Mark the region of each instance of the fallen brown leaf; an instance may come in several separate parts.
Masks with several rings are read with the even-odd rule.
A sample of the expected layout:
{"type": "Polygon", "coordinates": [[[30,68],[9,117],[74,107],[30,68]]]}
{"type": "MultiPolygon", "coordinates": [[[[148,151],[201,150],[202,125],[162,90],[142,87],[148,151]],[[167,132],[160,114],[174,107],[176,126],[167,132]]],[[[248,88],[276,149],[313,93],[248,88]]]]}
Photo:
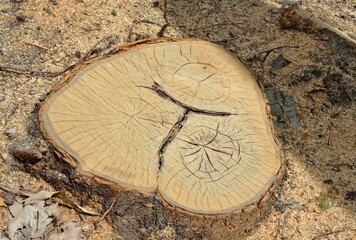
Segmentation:
{"type": "Polygon", "coordinates": [[[55,194],[59,193],[58,191],[54,192],[44,191],[42,190],[38,192],[31,195],[26,199],[25,198],[24,204],[31,204],[37,202],[37,201],[46,200],[53,197],[55,194]]]}
{"type": "Polygon", "coordinates": [[[32,205],[23,205],[17,202],[9,208],[12,218],[8,227],[8,234],[11,239],[40,239],[54,229],[53,222],[57,213],[57,204],[46,206],[44,201],[40,201],[32,205]]]}
{"type": "Polygon", "coordinates": [[[19,189],[11,188],[3,186],[0,186],[0,188],[4,190],[5,191],[13,193],[17,195],[28,197],[24,201],[24,205],[33,204],[39,201],[46,200],[52,198],[57,198],[59,199],[59,203],[66,206],[74,209],[78,211],[79,212],[84,213],[90,215],[99,216],[100,214],[94,211],[90,210],[87,209],[81,206],[67,196],[64,190],[60,191],[55,191],[53,192],[40,190],[35,192],[33,191],[23,189],[19,189]]]}
{"type": "Polygon", "coordinates": [[[79,224],[72,222],[68,222],[66,223],[65,223],[59,227],[58,227],[48,235],[49,236],[44,239],[48,240],[66,240],[71,239],[76,240],[81,238],[81,228],[79,224]]]}
{"type": "Polygon", "coordinates": [[[23,189],[19,189],[11,188],[3,186],[0,186],[0,189],[4,190],[4,191],[13,193],[17,195],[23,196],[27,196],[28,197],[37,192],[35,192],[28,190],[23,189]]]}
{"type": "Polygon", "coordinates": [[[54,195],[57,197],[61,200],[60,204],[62,204],[70,207],[80,212],[91,215],[99,216],[100,214],[94,211],[86,209],[87,208],[82,207],[78,204],[76,203],[66,195],[65,191],[61,191],[54,195]]]}
{"type": "Polygon", "coordinates": [[[58,209],[58,203],[49,205],[46,205],[45,201],[38,201],[33,204],[24,204],[15,202],[15,204],[9,207],[10,213],[10,223],[8,227],[8,234],[11,240],[29,239],[38,240],[42,239],[55,240],[65,240],[69,239],[78,240],[81,238],[81,226],[73,222],[62,222],[58,209]]]}

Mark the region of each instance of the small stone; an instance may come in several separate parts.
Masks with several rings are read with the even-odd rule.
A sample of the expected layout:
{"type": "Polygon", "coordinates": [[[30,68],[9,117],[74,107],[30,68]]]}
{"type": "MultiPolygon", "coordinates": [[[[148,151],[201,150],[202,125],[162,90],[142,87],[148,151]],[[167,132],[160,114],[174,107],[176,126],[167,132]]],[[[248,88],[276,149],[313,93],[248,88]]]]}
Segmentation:
{"type": "Polygon", "coordinates": [[[90,227],[88,225],[84,225],[82,228],[83,232],[89,232],[90,231],[90,227]]]}
{"type": "Polygon", "coordinates": [[[314,156],[309,156],[305,159],[310,163],[314,163],[316,159],[315,158],[314,156]]]}
{"type": "Polygon", "coordinates": [[[294,5],[300,4],[300,0],[283,0],[282,3],[282,8],[286,8],[290,7],[294,5]]]}
{"type": "Polygon", "coordinates": [[[303,71],[300,77],[300,80],[305,82],[309,81],[312,77],[312,75],[311,71],[307,70],[303,71]]]}
{"type": "Polygon", "coordinates": [[[273,15],[274,14],[280,13],[280,9],[277,8],[273,8],[272,11],[273,15]]]}
{"type": "Polygon", "coordinates": [[[272,61],[272,67],[278,69],[283,68],[290,64],[291,62],[287,59],[281,54],[276,58],[276,59],[272,61]]]}
{"type": "Polygon", "coordinates": [[[44,95],[43,93],[39,98],[40,101],[43,101],[46,97],[45,93],[44,95]]]}
{"type": "Polygon", "coordinates": [[[349,191],[346,193],[345,200],[349,200],[352,201],[356,200],[356,191],[349,191]]]}
{"type": "Polygon", "coordinates": [[[4,202],[8,205],[12,205],[14,204],[16,195],[15,194],[10,192],[6,192],[5,196],[4,197],[4,202]]]}
{"type": "Polygon", "coordinates": [[[112,10],[111,13],[112,16],[117,16],[117,12],[114,10],[112,10]]]}
{"type": "Polygon", "coordinates": [[[155,7],[159,7],[159,3],[160,2],[156,1],[154,2],[153,2],[152,6],[155,7]]]}
{"type": "Polygon", "coordinates": [[[271,17],[268,15],[264,17],[264,18],[266,22],[270,22],[271,21],[271,17]]]}
{"type": "Polygon", "coordinates": [[[35,95],[40,92],[37,90],[31,90],[30,93],[30,95],[35,95]]]}
{"type": "Polygon", "coordinates": [[[325,184],[329,184],[327,185],[333,184],[333,180],[331,179],[327,179],[323,181],[324,183],[325,184]]]}
{"type": "Polygon", "coordinates": [[[26,17],[22,15],[18,15],[17,17],[16,15],[16,19],[21,22],[26,22],[27,18],[26,17]]]}
{"type": "Polygon", "coordinates": [[[7,129],[5,132],[9,139],[11,140],[17,137],[17,129],[16,127],[12,127],[14,128],[7,129]]]}
{"type": "Polygon", "coordinates": [[[40,151],[34,147],[30,145],[26,144],[22,145],[22,144],[17,143],[13,145],[12,145],[10,149],[13,155],[18,159],[31,164],[35,164],[45,158],[44,157],[40,151]]]}
{"type": "Polygon", "coordinates": [[[74,55],[76,58],[80,58],[81,56],[81,55],[80,51],[76,51],[74,55]]]}

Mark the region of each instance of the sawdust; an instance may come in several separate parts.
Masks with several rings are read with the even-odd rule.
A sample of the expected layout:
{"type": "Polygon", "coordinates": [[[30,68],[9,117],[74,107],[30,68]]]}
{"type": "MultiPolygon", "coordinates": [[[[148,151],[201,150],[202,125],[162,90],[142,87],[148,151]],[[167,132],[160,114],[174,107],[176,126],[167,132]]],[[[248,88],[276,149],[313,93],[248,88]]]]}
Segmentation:
{"type": "MultiPolygon", "coordinates": [[[[355,154],[356,117],[355,112],[355,84],[356,68],[354,59],[355,51],[345,46],[339,38],[324,32],[309,32],[280,29],[280,1],[263,0],[241,1],[186,1],[180,0],[168,1],[165,20],[163,1],[141,1],[125,0],[120,2],[111,0],[87,1],[72,0],[52,1],[0,1],[0,63],[7,66],[46,71],[58,71],[74,63],[101,38],[108,35],[118,35],[118,40],[107,45],[100,45],[94,56],[107,51],[122,43],[149,37],[155,37],[168,20],[170,24],[163,36],[200,38],[220,44],[231,50],[249,65],[262,84],[291,96],[294,101],[301,127],[297,128],[287,125],[277,131],[284,145],[288,167],[288,176],[272,212],[248,239],[310,239],[323,233],[333,232],[327,239],[353,239],[355,235],[355,201],[346,196],[356,191],[355,154]],[[280,69],[272,68],[272,62],[281,54],[291,63],[280,69]],[[330,206],[325,209],[320,207],[320,197],[330,199],[330,206]],[[281,48],[266,55],[261,52],[280,46],[300,46],[296,48],[281,48]]],[[[63,76],[49,78],[0,72],[0,172],[1,185],[14,187],[37,188],[42,185],[46,190],[54,191],[47,183],[19,170],[19,165],[9,152],[8,147],[26,135],[27,120],[34,108],[63,76]],[[4,131],[16,127],[17,136],[10,140],[4,131]]],[[[353,1],[305,1],[304,5],[332,25],[339,28],[353,37],[356,33],[353,1]]],[[[94,230],[95,217],[80,217],[72,210],[62,209],[64,215],[81,225],[86,239],[120,239],[118,234],[103,220],[94,230]]],[[[0,230],[5,232],[8,224],[7,209],[0,206],[0,230]]],[[[172,236],[166,232],[163,236],[172,236]]]]}

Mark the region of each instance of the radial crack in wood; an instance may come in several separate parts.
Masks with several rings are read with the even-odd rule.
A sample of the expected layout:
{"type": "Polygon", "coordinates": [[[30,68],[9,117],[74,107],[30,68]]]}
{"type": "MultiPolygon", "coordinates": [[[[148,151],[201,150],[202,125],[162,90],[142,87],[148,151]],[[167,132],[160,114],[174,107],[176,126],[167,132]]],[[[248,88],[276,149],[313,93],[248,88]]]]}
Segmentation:
{"type": "Polygon", "coordinates": [[[249,116],[230,116],[225,118],[209,116],[192,115],[188,119],[176,137],[167,148],[163,156],[165,160],[159,176],[159,191],[166,200],[172,204],[192,212],[208,214],[218,214],[232,212],[237,209],[242,209],[248,205],[257,203],[269,189],[279,169],[280,164],[278,148],[274,145],[272,137],[263,123],[253,124],[249,116]]]}
{"type": "Polygon", "coordinates": [[[275,138],[265,98],[255,79],[244,65],[228,52],[219,46],[204,41],[159,39],[140,42],[125,46],[119,49],[117,54],[92,61],[79,67],[53,91],[43,104],[40,113],[41,127],[48,139],[70,164],[78,168],[79,172],[93,177],[119,189],[147,194],[156,194],[163,204],[176,207],[184,214],[189,213],[203,216],[210,215],[227,215],[256,208],[269,197],[274,186],[279,183],[284,169],[284,163],[280,147],[275,138]]]}

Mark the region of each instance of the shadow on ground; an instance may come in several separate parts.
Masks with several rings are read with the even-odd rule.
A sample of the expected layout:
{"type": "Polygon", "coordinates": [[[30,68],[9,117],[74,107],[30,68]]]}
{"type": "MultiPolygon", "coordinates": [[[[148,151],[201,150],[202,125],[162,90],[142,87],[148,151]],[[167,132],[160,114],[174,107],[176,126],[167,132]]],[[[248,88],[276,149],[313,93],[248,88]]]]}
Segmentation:
{"type": "MultiPolygon", "coordinates": [[[[276,122],[277,131],[285,146],[288,163],[288,175],[282,195],[287,192],[279,204],[285,204],[285,198],[291,200],[304,199],[303,204],[316,206],[316,211],[323,213],[334,207],[345,209],[350,220],[355,213],[355,199],[356,181],[355,166],[356,162],[355,151],[356,118],[355,114],[356,88],[356,64],[352,57],[356,55],[356,50],[344,44],[342,39],[328,32],[316,29],[281,29],[281,12],[278,5],[268,5],[260,1],[185,1],[174,0],[168,2],[166,12],[169,25],[167,35],[174,29],[180,33],[182,37],[189,37],[203,39],[220,44],[230,50],[246,63],[257,76],[260,83],[265,86],[276,122]]],[[[276,208],[283,212],[285,208],[276,208]]],[[[161,7],[164,12],[164,3],[161,7]]]]}

